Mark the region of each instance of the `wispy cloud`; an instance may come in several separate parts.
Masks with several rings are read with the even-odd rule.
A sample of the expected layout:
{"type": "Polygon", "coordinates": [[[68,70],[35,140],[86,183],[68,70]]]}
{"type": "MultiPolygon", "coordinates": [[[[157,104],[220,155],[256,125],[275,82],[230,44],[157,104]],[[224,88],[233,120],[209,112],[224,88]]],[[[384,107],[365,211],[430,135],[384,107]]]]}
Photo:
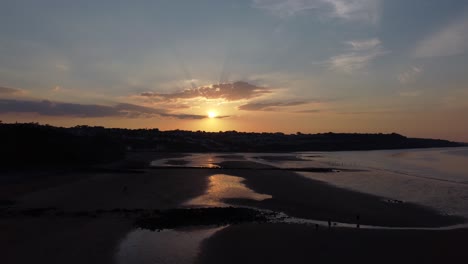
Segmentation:
{"type": "Polygon", "coordinates": [[[60,92],[64,90],[62,87],[57,85],[58,86],[56,86],[50,90],[53,92],[60,92]]]}
{"type": "Polygon", "coordinates": [[[331,57],[328,61],[329,66],[331,69],[345,72],[350,73],[360,70],[366,69],[370,63],[378,57],[385,55],[388,51],[383,48],[379,39],[373,38],[372,39],[362,40],[355,40],[344,42],[350,46],[350,51],[346,53],[331,57]]]}
{"type": "Polygon", "coordinates": [[[0,99],[0,114],[13,113],[33,113],[46,116],[80,117],[85,118],[110,117],[143,118],[148,118],[158,116],[182,119],[202,119],[207,117],[205,115],[183,114],[170,113],[165,110],[152,108],[130,104],[121,103],[113,106],[98,105],[92,104],[82,104],[59,102],[53,102],[48,100],[36,101],[0,99]]]}
{"type": "Polygon", "coordinates": [[[468,17],[464,17],[452,23],[441,30],[428,37],[417,44],[413,54],[416,57],[432,57],[449,56],[461,54],[465,53],[468,49],[468,17]]]}
{"type": "Polygon", "coordinates": [[[0,96],[3,95],[18,95],[23,94],[26,92],[23,90],[14,88],[4,87],[0,87],[0,96]]]}
{"type": "MultiPolygon", "coordinates": [[[[207,117],[206,115],[187,114],[177,114],[163,113],[159,115],[165,117],[170,117],[178,119],[191,120],[196,120],[208,118],[207,117]]],[[[226,118],[231,116],[218,116],[215,118],[226,118]]]]}
{"type": "Polygon", "coordinates": [[[242,105],[238,107],[239,110],[252,111],[273,111],[277,110],[281,108],[294,106],[303,105],[309,103],[309,101],[300,101],[282,102],[276,101],[278,102],[253,102],[242,105]]]}
{"type": "Polygon", "coordinates": [[[316,109],[309,109],[305,110],[295,111],[295,113],[305,113],[303,114],[310,113],[317,113],[322,112],[322,110],[316,109]]]}
{"type": "Polygon", "coordinates": [[[253,5],[254,7],[266,10],[275,15],[283,18],[290,17],[306,11],[315,10],[329,17],[332,17],[349,20],[356,20],[367,21],[373,23],[377,23],[379,19],[379,10],[380,0],[253,0],[253,5]]]}
{"type": "Polygon", "coordinates": [[[218,84],[214,84],[209,86],[204,86],[196,88],[187,89],[182,91],[173,93],[165,94],[153,92],[145,92],[140,94],[140,96],[158,99],[166,100],[189,99],[195,98],[216,99],[223,99],[229,101],[234,101],[253,98],[261,96],[267,94],[272,93],[272,90],[264,87],[260,87],[246,82],[238,81],[240,82],[218,84]]]}
{"type": "Polygon", "coordinates": [[[380,0],[321,0],[333,6],[333,15],[342,19],[366,21],[374,24],[378,23],[379,19],[379,12],[380,0]]]}
{"type": "Polygon", "coordinates": [[[310,0],[253,0],[253,5],[254,7],[267,10],[273,14],[282,17],[288,17],[307,10],[319,8],[323,5],[322,1],[310,0]]]}
{"type": "Polygon", "coordinates": [[[402,112],[402,110],[395,110],[391,109],[385,110],[380,110],[376,109],[378,110],[368,111],[338,111],[334,112],[337,114],[344,115],[372,115],[379,114],[377,115],[388,114],[392,114],[400,112],[402,112]]]}
{"type": "Polygon", "coordinates": [[[423,73],[423,68],[421,67],[416,66],[412,66],[410,69],[402,73],[398,74],[397,79],[398,79],[400,83],[405,84],[413,82],[423,73]]]}
{"type": "Polygon", "coordinates": [[[353,48],[351,49],[357,51],[368,50],[373,49],[381,45],[381,41],[377,38],[370,38],[372,39],[360,40],[356,40],[348,41],[345,43],[349,45],[353,48]]]}
{"type": "Polygon", "coordinates": [[[67,64],[63,63],[56,63],[55,65],[56,69],[60,70],[61,71],[69,71],[69,66],[67,64]]]}

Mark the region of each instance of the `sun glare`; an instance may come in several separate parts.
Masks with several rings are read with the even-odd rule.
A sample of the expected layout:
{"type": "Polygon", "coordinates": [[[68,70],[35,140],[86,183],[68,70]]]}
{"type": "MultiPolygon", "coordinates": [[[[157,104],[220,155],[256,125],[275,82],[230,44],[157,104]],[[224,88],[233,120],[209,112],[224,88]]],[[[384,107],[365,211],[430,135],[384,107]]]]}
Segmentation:
{"type": "Polygon", "coordinates": [[[214,111],[208,111],[208,116],[209,118],[213,118],[217,117],[217,113],[214,111]]]}

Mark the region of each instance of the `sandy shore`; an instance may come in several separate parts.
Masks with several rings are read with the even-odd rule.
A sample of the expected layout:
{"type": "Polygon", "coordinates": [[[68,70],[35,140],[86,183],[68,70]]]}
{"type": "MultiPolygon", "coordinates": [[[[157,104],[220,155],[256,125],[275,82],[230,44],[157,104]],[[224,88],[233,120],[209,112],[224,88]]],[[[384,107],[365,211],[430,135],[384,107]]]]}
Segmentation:
{"type": "MultiPolygon", "coordinates": [[[[105,168],[117,171],[59,172],[17,172],[1,177],[0,199],[16,202],[9,210],[4,206],[0,211],[52,207],[65,212],[123,209],[161,209],[176,208],[186,201],[203,194],[207,188],[209,176],[221,173],[244,178],[247,186],[256,192],[272,195],[272,199],[261,201],[231,199],[227,202],[286,212],[292,216],[315,219],[354,223],[358,214],[361,224],[392,226],[440,226],[458,223],[464,220],[458,217],[441,215],[430,209],[411,204],[394,204],[382,202],[382,198],[334,187],[325,183],[305,178],[291,171],[269,170],[267,165],[249,162],[232,162],[224,164],[225,169],[186,169],[170,168],[148,169],[147,163],[157,157],[184,157],[179,154],[164,155],[149,153],[138,153],[121,163],[111,164],[105,168]]],[[[438,260],[449,255],[456,257],[463,255],[463,250],[457,253],[457,249],[468,242],[467,230],[441,231],[391,231],[340,229],[315,231],[311,226],[276,224],[244,224],[227,228],[205,241],[199,259],[199,263],[288,263],[309,263],[313,260],[347,260],[346,256],[370,260],[380,254],[388,254],[396,257],[415,252],[411,256],[416,260],[427,248],[435,250],[436,246],[441,247],[438,260]]],[[[15,215],[0,217],[0,246],[2,250],[2,263],[115,263],[115,250],[119,242],[132,228],[135,219],[124,215],[105,215],[77,217],[46,214],[38,216],[15,215]]],[[[435,251],[427,255],[435,255],[435,251]]]]}
{"type": "MultiPolygon", "coordinates": [[[[115,173],[69,172],[46,171],[38,173],[28,172],[13,172],[3,178],[0,187],[1,200],[13,201],[14,205],[9,208],[0,207],[0,214],[6,210],[19,211],[34,208],[54,208],[66,212],[92,212],[98,210],[111,210],[116,208],[131,209],[164,209],[176,207],[185,201],[202,194],[207,186],[207,179],[211,172],[206,170],[144,170],[143,166],[143,173],[115,173]]],[[[115,263],[115,251],[120,241],[133,227],[134,219],[123,215],[105,215],[96,217],[92,215],[72,217],[56,215],[52,212],[37,216],[20,215],[14,216],[0,216],[0,247],[2,251],[1,263],[9,264],[28,263],[115,263]]],[[[152,155],[146,159],[150,160],[155,156],[152,155]]]]}
{"type": "MultiPolygon", "coordinates": [[[[305,178],[291,171],[265,170],[256,170],[252,171],[246,170],[226,169],[224,173],[245,178],[246,185],[257,192],[272,195],[274,198],[261,201],[230,199],[230,203],[245,205],[285,212],[291,216],[303,218],[350,223],[355,223],[358,215],[361,224],[384,226],[407,226],[424,227],[452,225],[464,222],[463,218],[455,216],[446,216],[428,208],[409,203],[387,203],[380,197],[335,187],[320,181],[305,178]]],[[[235,167],[248,167],[251,162],[239,162],[220,164],[235,167]]],[[[253,168],[259,165],[252,164],[253,168]]]]}
{"type": "Polygon", "coordinates": [[[468,241],[468,229],[445,231],[392,231],[334,228],[321,228],[317,231],[314,227],[294,224],[245,224],[225,228],[203,242],[202,250],[196,262],[201,264],[220,263],[321,263],[464,263],[468,257],[468,253],[465,248],[468,241]]]}
{"type": "Polygon", "coordinates": [[[70,218],[47,216],[49,217],[32,217],[10,218],[0,220],[0,246],[2,250],[0,261],[5,264],[36,263],[114,263],[115,248],[117,247],[120,240],[131,228],[132,223],[129,219],[112,217],[90,218],[70,218]]]}

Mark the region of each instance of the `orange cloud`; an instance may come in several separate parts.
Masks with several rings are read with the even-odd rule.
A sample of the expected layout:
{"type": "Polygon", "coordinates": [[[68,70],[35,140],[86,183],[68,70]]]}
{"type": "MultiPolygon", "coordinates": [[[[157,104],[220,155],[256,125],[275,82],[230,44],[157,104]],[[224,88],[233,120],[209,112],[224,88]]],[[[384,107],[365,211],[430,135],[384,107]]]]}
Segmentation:
{"type": "Polygon", "coordinates": [[[25,91],[20,89],[4,87],[0,87],[0,96],[3,95],[20,95],[25,93],[25,91]]]}
{"type": "Polygon", "coordinates": [[[204,86],[196,88],[188,89],[184,90],[184,91],[167,94],[164,94],[152,92],[146,92],[139,94],[144,97],[157,98],[168,100],[187,99],[197,98],[216,99],[223,99],[229,101],[234,101],[253,98],[261,96],[267,94],[272,93],[272,90],[264,87],[261,87],[241,81],[232,83],[214,84],[210,86],[204,86]]]}

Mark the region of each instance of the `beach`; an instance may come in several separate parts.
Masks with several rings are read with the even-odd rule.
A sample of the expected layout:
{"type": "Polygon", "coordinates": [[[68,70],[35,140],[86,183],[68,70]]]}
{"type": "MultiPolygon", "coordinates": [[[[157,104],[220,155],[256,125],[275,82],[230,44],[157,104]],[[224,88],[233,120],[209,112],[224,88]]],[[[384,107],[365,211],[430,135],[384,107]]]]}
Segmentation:
{"type": "Polygon", "coordinates": [[[95,0],[66,1],[1,0],[0,15],[0,264],[190,264],[387,263],[468,263],[468,129],[468,74],[468,1],[409,1],[357,0],[127,1],[95,0]]]}
{"type": "MultiPolygon", "coordinates": [[[[129,159],[119,163],[105,166],[107,170],[113,168],[115,172],[98,171],[100,172],[46,171],[39,173],[26,171],[20,172],[9,172],[11,179],[2,183],[0,199],[14,201],[13,205],[1,208],[2,216],[0,220],[0,246],[2,250],[2,263],[114,263],[115,250],[119,242],[133,227],[134,218],[126,216],[122,213],[94,215],[97,210],[130,209],[161,209],[174,208],[189,198],[202,194],[206,188],[209,171],[199,170],[177,171],[171,170],[165,171],[161,170],[155,171],[146,170],[148,161],[160,157],[158,153],[135,153],[129,159]],[[52,208],[69,213],[82,212],[87,214],[75,215],[58,215],[54,210],[31,216],[27,214],[5,215],[6,210],[18,212],[35,209],[52,208]],[[139,168],[132,172],[117,169],[139,168]]],[[[170,154],[163,157],[174,156],[170,154]]]]}
{"type": "MultiPolygon", "coordinates": [[[[78,171],[47,171],[40,174],[29,172],[10,172],[1,185],[1,201],[11,201],[1,206],[0,231],[3,263],[131,263],[123,256],[133,254],[138,249],[124,247],[139,229],[135,225],[135,220],[156,211],[178,208],[211,207],[206,201],[214,202],[214,206],[246,207],[283,213],[287,220],[261,222],[217,223],[224,228],[215,230],[191,245],[192,258],[183,260],[188,263],[265,263],[309,263],[315,260],[322,262],[357,261],[364,263],[375,262],[379,256],[386,256],[381,262],[398,262],[422,261],[430,263],[452,262],[465,256],[463,247],[468,241],[466,228],[449,228],[465,224],[465,218],[458,215],[448,215],[423,205],[408,202],[390,201],[376,195],[351,190],[306,177],[292,170],[272,166],[271,162],[279,162],[281,158],[270,158],[268,162],[256,162],[245,155],[212,155],[213,167],[197,167],[187,162],[181,162],[176,160],[196,158],[194,154],[165,154],[148,152],[130,154],[125,161],[106,165],[94,170],[78,171]],[[166,167],[148,165],[153,161],[162,159],[171,160],[166,167]]],[[[153,243],[166,243],[157,237],[158,231],[144,231],[154,238],[153,243]]],[[[335,168],[314,168],[333,172],[335,168]]],[[[138,239],[137,244],[144,245],[146,240],[138,239]]],[[[185,226],[175,227],[175,231],[190,227],[185,226]]],[[[325,172],[308,172],[321,176],[325,172]]],[[[289,155],[283,160],[295,161],[289,155]]],[[[184,231],[180,234],[189,234],[193,231],[184,231]]],[[[160,251],[146,254],[162,254],[160,251]]],[[[167,258],[164,263],[172,263],[167,258]]]]}
{"type": "Polygon", "coordinates": [[[320,228],[316,231],[313,227],[294,224],[270,224],[258,225],[250,224],[229,227],[218,232],[211,237],[204,241],[197,263],[336,263],[458,263],[462,260],[467,258],[468,254],[464,248],[468,240],[468,229],[444,231],[436,231],[394,230],[390,231],[336,228],[320,228]]]}

